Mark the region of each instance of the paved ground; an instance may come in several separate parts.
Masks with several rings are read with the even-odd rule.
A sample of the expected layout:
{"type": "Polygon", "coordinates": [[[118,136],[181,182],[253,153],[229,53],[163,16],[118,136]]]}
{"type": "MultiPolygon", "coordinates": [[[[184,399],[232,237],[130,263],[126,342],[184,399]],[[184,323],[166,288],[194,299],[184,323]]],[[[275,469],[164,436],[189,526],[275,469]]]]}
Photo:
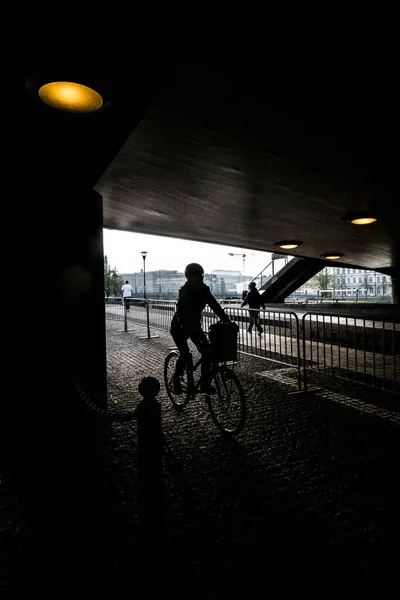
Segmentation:
{"type": "Polygon", "coordinates": [[[284,365],[242,355],[236,367],[249,401],[245,430],[234,440],[223,439],[212,421],[202,398],[177,413],[166,396],[162,380],[163,359],[172,343],[167,332],[151,330],[160,337],[146,340],[144,328],[135,324],[125,333],[121,322],[107,322],[107,355],[109,379],[110,410],[107,416],[93,410],[78,394],[75,405],[49,416],[41,460],[28,461],[23,477],[9,468],[2,473],[0,495],[3,546],[0,597],[62,597],[67,595],[124,598],[128,594],[145,599],[157,593],[188,598],[283,596],[287,590],[328,595],[337,586],[341,593],[367,591],[376,583],[381,594],[397,585],[400,550],[400,494],[399,489],[400,397],[315,374],[310,382],[321,389],[306,397],[292,393],[296,388],[296,371],[284,365]],[[162,486],[153,499],[153,528],[145,524],[138,482],[137,426],[130,416],[139,401],[138,382],[147,374],[159,378],[163,430],[169,451],[162,461],[162,486]],[[68,452],[60,451],[68,439],[68,452]]]}

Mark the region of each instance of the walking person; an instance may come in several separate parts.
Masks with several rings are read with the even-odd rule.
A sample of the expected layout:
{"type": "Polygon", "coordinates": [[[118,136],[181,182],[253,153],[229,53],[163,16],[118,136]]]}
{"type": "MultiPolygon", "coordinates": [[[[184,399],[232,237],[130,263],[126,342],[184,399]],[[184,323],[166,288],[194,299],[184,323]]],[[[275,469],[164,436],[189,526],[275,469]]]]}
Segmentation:
{"type": "Polygon", "coordinates": [[[252,281],[249,285],[249,290],[246,296],[241,305],[241,307],[248,305],[249,309],[251,309],[249,312],[249,326],[247,331],[251,333],[254,325],[256,326],[257,330],[260,335],[263,333],[263,330],[260,323],[260,306],[265,310],[265,306],[262,300],[262,298],[259,292],[256,288],[256,283],[252,281]]]}
{"type": "Polygon", "coordinates": [[[178,394],[182,393],[181,378],[184,369],[190,358],[190,352],[188,344],[188,338],[192,341],[202,355],[201,374],[201,384],[200,393],[213,394],[217,391],[211,384],[212,375],[211,364],[211,352],[210,343],[207,336],[203,330],[201,324],[202,312],[207,304],[219,318],[222,322],[230,322],[230,319],[212,293],[209,287],[203,282],[204,270],[202,266],[196,263],[190,263],[185,270],[186,283],[179,290],[177,308],[171,322],[171,334],[180,354],[176,364],[176,368],[173,380],[174,392],[178,394]]]}
{"type": "Polygon", "coordinates": [[[123,299],[125,307],[125,308],[128,312],[130,309],[129,298],[132,297],[133,293],[133,289],[128,280],[126,280],[124,285],[122,286],[121,290],[123,294],[123,299]]]}

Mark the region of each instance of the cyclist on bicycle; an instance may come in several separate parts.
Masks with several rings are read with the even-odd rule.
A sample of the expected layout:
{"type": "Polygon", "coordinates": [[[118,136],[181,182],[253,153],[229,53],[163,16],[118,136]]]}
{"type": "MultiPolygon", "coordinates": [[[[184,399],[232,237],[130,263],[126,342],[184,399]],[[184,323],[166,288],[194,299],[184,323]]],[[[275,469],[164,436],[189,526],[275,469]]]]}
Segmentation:
{"type": "Polygon", "coordinates": [[[207,304],[211,308],[221,321],[230,322],[229,317],[213,295],[209,287],[203,282],[204,270],[200,264],[191,263],[186,266],[185,273],[186,281],[179,291],[177,308],[172,320],[170,332],[180,354],[176,364],[176,368],[173,380],[174,392],[178,394],[182,393],[180,378],[190,359],[190,352],[187,340],[191,339],[202,356],[200,393],[212,394],[216,392],[215,388],[211,385],[212,374],[211,369],[211,352],[209,340],[201,326],[201,320],[202,312],[207,304]]]}

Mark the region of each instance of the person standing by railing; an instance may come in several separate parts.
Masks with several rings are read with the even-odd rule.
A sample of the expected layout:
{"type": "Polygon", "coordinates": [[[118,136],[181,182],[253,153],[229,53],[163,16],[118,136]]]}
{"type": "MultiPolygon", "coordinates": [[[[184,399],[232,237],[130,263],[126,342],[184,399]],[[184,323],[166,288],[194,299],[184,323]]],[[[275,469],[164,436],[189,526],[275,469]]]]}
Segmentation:
{"type": "Polygon", "coordinates": [[[264,332],[260,324],[260,306],[265,310],[265,306],[262,300],[261,296],[259,292],[256,288],[256,284],[254,281],[249,283],[249,291],[246,296],[241,305],[241,307],[248,305],[250,309],[249,317],[250,321],[249,323],[248,332],[252,332],[253,325],[255,325],[260,335],[264,332]]]}
{"type": "Polygon", "coordinates": [[[133,294],[133,289],[128,280],[126,280],[124,285],[122,286],[121,290],[123,294],[123,300],[125,305],[125,309],[128,311],[130,310],[129,299],[133,294]]]}

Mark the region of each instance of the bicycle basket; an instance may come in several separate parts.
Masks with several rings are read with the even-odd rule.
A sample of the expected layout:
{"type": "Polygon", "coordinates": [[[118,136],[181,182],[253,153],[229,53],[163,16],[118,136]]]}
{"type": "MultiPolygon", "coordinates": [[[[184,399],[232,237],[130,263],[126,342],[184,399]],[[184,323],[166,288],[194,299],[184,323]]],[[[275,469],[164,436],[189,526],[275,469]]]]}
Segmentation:
{"type": "Polygon", "coordinates": [[[209,337],[211,348],[212,361],[215,363],[230,361],[237,361],[237,340],[239,329],[238,324],[231,322],[227,323],[219,322],[209,326],[209,337]]]}

